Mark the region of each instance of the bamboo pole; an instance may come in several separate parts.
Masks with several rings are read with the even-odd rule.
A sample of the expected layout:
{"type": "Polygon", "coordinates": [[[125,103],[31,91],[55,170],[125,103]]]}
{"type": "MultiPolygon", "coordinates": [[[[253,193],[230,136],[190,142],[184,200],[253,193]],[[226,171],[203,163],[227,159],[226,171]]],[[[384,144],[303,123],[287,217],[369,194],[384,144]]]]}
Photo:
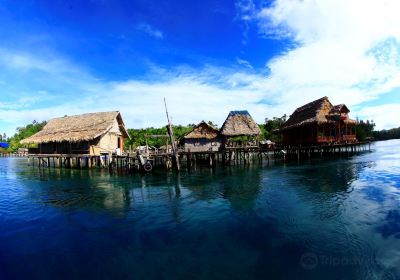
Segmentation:
{"type": "Polygon", "coordinates": [[[178,152],[176,146],[176,145],[173,134],[172,124],[171,124],[168,112],[165,97],[164,99],[164,103],[166,112],[167,120],[168,120],[167,131],[168,132],[171,143],[172,150],[174,157],[174,163],[176,167],[177,171],[180,171],[179,158],[178,152]]]}

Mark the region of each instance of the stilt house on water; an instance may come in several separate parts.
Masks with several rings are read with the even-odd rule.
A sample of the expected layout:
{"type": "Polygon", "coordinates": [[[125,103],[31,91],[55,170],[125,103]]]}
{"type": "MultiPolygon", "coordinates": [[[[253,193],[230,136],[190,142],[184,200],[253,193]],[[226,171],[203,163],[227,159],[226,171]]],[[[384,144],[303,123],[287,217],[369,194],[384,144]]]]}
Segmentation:
{"type": "Polygon", "coordinates": [[[230,138],[241,136],[248,136],[249,138],[253,138],[254,145],[258,145],[259,136],[261,135],[261,131],[258,125],[251,116],[248,111],[244,110],[245,111],[231,111],[222,126],[220,132],[224,139],[225,146],[229,146],[232,144],[230,138]]]}
{"type": "Polygon", "coordinates": [[[201,152],[218,151],[222,148],[223,140],[218,129],[209,124],[203,121],[196,125],[193,130],[184,136],[184,148],[185,152],[201,152]]]}
{"type": "Polygon", "coordinates": [[[28,138],[21,141],[21,144],[38,144],[38,154],[82,154],[99,155],[105,153],[112,153],[121,154],[124,148],[124,139],[130,138],[122,119],[121,114],[117,111],[108,112],[92,113],[56,118],[49,121],[41,131],[28,138]]]}
{"type": "Polygon", "coordinates": [[[343,104],[333,106],[327,97],[323,97],[300,107],[295,110],[280,130],[283,136],[283,145],[313,145],[333,143],[348,143],[357,141],[355,129],[356,121],[349,118],[348,113],[351,111],[343,104]]]}

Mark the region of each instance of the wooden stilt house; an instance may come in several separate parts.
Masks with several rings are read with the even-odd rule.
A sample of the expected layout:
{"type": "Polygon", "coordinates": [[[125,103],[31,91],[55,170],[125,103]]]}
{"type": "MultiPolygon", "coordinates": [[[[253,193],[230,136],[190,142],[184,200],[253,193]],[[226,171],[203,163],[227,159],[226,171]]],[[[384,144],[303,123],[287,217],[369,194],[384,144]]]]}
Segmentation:
{"type": "Polygon", "coordinates": [[[38,154],[82,154],[99,155],[103,153],[112,153],[121,154],[124,149],[124,139],[130,138],[126,129],[120,113],[116,111],[110,112],[91,113],[72,116],[67,116],[50,120],[41,131],[28,138],[21,141],[22,144],[38,144],[38,154]]]}
{"type": "Polygon", "coordinates": [[[243,137],[247,139],[241,141],[245,146],[251,145],[258,146],[259,136],[261,135],[261,131],[258,125],[251,116],[248,111],[245,110],[241,111],[231,111],[222,126],[220,132],[224,139],[224,146],[230,146],[234,143],[231,140],[238,137],[243,137]]]}
{"type": "Polygon", "coordinates": [[[215,152],[220,150],[222,146],[223,140],[220,134],[218,129],[209,124],[203,121],[196,125],[189,133],[184,136],[184,150],[187,152],[207,152],[211,151],[215,152]]]}
{"type": "Polygon", "coordinates": [[[333,106],[327,97],[323,97],[297,108],[285,123],[280,130],[283,136],[283,145],[315,145],[333,143],[340,143],[353,142],[357,141],[355,129],[356,121],[349,118],[348,114],[350,111],[346,105],[342,104],[333,106]]]}

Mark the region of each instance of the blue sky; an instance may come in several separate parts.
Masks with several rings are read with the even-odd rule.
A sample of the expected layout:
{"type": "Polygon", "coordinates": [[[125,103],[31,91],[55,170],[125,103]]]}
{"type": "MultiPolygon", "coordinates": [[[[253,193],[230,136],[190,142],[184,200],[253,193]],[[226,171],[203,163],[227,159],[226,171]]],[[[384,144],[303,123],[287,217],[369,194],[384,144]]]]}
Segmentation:
{"type": "Polygon", "coordinates": [[[160,126],[165,124],[163,97],[167,99],[174,122],[179,124],[196,123],[204,119],[221,124],[230,110],[247,109],[260,124],[266,118],[290,113],[298,106],[323,96],[329,96],[333,103],[345,103],[349,105],[353,117],[374,119],[379,129],[400,126],[400,21],[395,11],[400,7],[396,0],[379,2],[370,0],[358,1],[333,0],[219,1],[111,1],[107,0],[77,1],[14,1],[0,0],[0,130],[12,135],[16,128],[34,120],[40,121],[59,116],[98,111],[120,110],[128,127],[160,126]]]}

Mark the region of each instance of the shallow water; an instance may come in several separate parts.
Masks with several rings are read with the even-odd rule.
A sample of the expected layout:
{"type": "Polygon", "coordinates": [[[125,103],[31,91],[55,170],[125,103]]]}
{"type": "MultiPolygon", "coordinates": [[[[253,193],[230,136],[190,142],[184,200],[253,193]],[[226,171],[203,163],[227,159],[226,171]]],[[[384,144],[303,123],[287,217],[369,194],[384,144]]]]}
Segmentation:
{"type": "Polygon", "coordinates": [[[160,171],[142,176],[114,176],[95,170],[39,170],[29,165],[25,159],[11,158],[0,158],[0,279],[99,279],[122,278],[147,279],[377,279],[400,279],[400,140],[374,143],[372,152],[345,158],[305,161],[267,166],[200,168],[190,173],[184,172],[179,175],[160,171]]]}

